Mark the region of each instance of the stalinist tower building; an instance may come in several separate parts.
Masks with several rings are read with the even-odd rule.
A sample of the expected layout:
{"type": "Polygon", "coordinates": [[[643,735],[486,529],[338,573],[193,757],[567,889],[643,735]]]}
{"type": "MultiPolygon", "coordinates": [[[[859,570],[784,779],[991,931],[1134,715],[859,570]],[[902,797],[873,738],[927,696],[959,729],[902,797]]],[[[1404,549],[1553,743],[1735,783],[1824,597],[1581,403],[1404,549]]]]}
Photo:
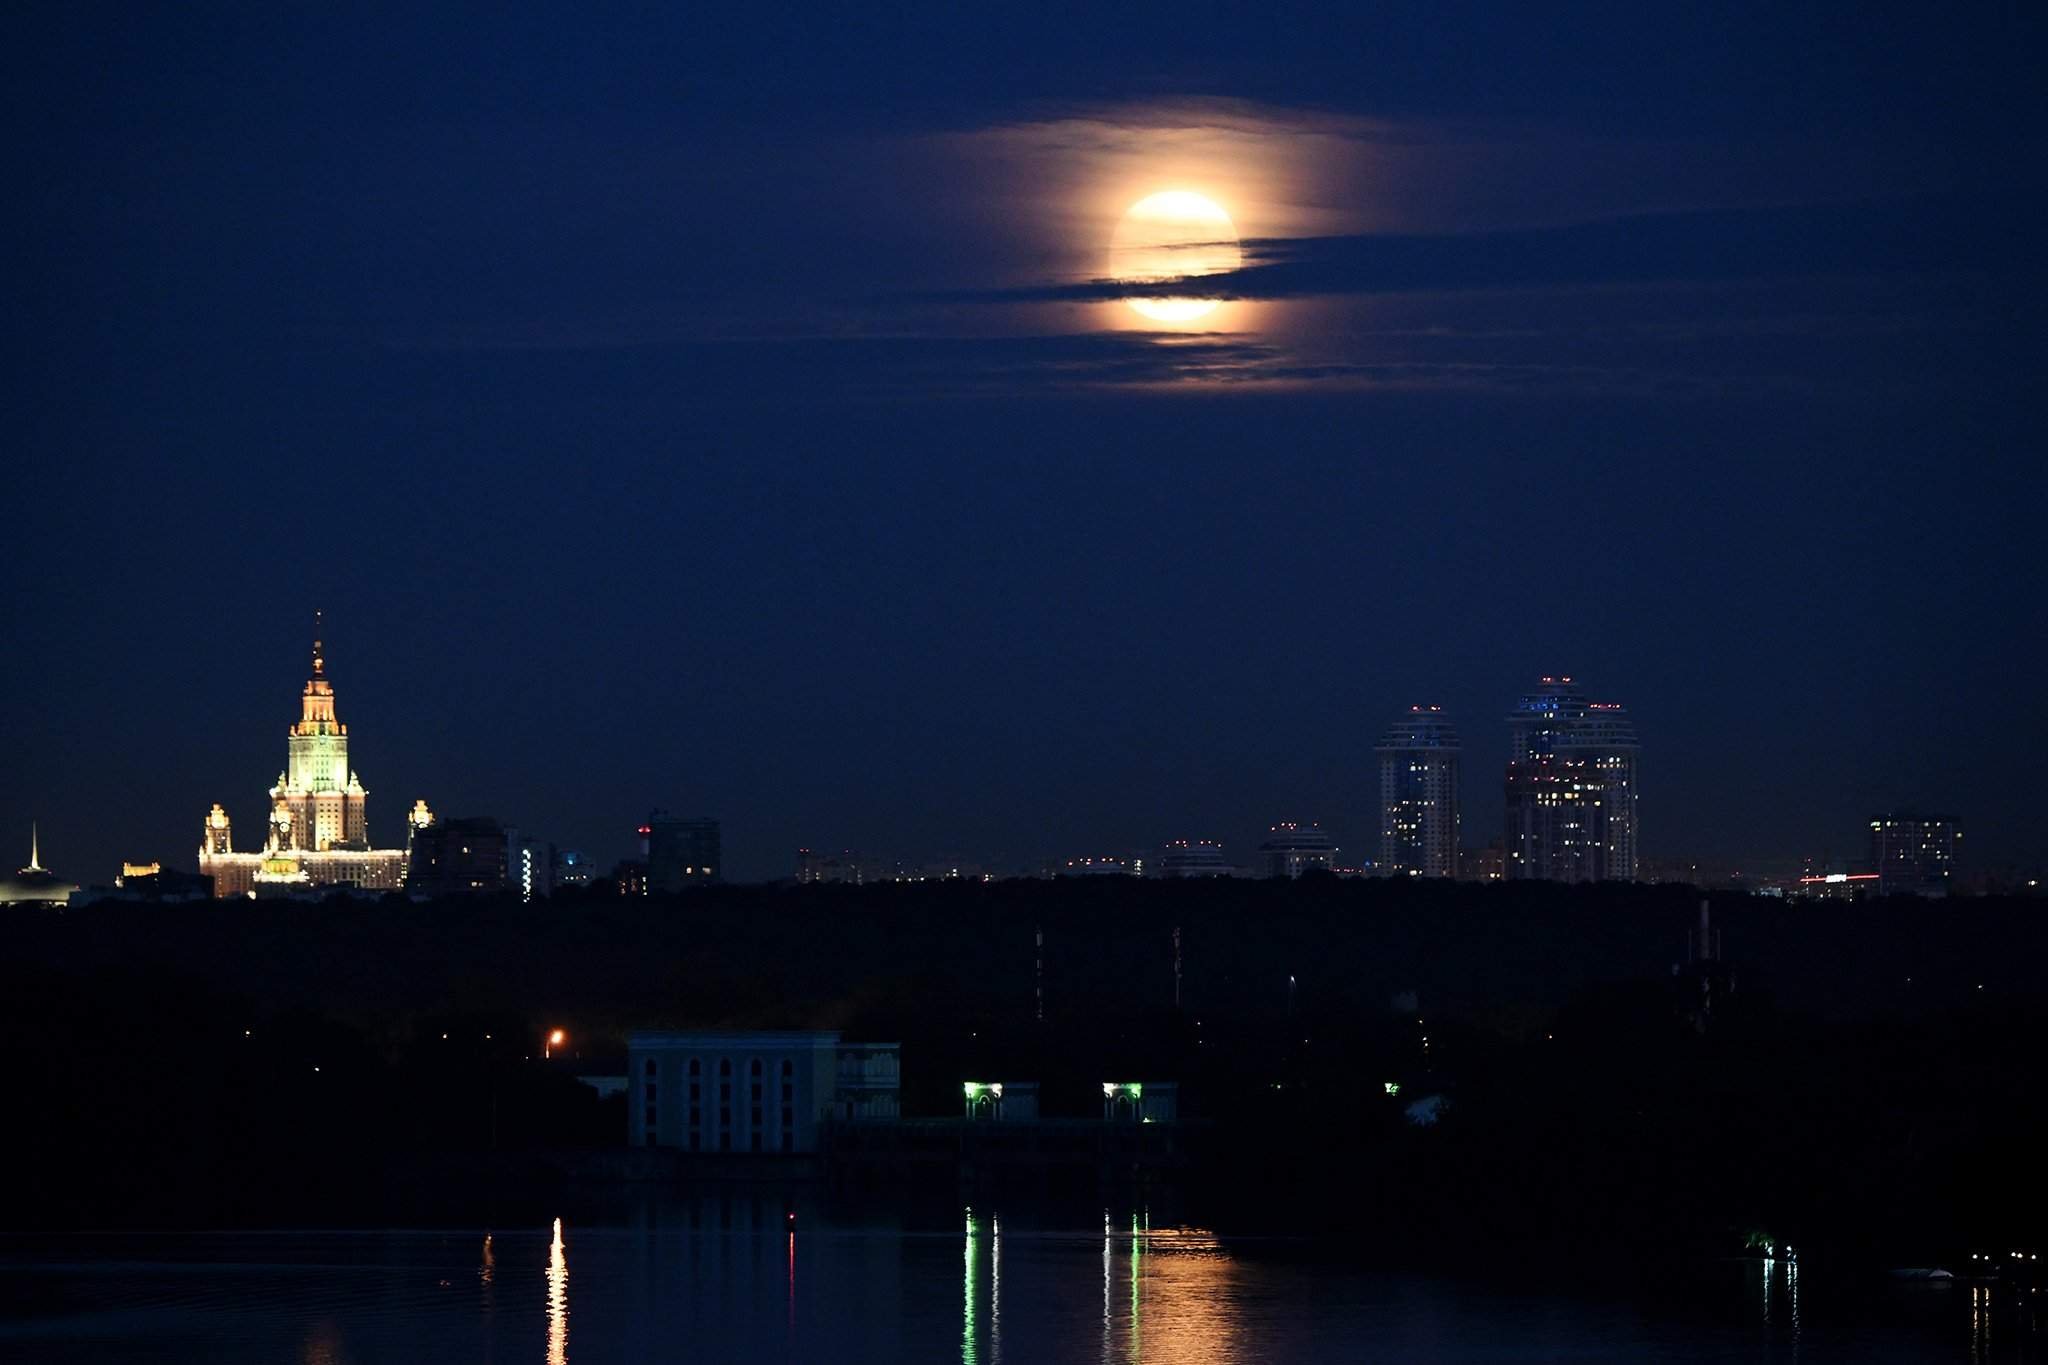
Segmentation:
{"type": "MultiPolygon", "coordinates": [[[[262,852],[236,853],[232,845],[231,822],[220,804],[214,804],[203,825],[200,871],[215,878],[215,895],[222,897],[334,885],[348,885],[371,889],[397,889],[404,884],[408,849],[371,849],[367,829],[367,793],[349,763],[347,727],[337,719],[333,686],[327,677],[317,614],[310,675],[301,694],[301,717],[287,732],[287,765],[270,791],[266,836],[262,852]]],[[[409,819],[409,832],[432,821],[423,801],[417,802],[409,819]]]]}
{"type": "Polygon", "coordinates": [[[349,764],[347,728],[336,720],[334,690],[326,677],[322,642],[315,638],[309,678],[301,696],[302,717],[288,732],[287,768],[271,791],[271,830],[276,848],[316,851],[367,849],[365,825],[367,795],[349,764]]]}

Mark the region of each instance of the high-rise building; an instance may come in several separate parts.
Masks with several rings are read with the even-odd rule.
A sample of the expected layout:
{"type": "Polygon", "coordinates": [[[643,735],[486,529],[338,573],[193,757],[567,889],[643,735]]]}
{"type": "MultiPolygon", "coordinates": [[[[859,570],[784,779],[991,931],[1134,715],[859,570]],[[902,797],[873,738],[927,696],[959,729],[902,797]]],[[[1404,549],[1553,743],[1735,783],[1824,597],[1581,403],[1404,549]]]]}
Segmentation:
{"type": "Polygon", "coordinates": [[[407,849],[372,849],[367,826],[367,794],[350,764],[348,727],[338,721],[317,615],[310,676],[301,694],[301,718],[287,730],[287,766],[272,789],[263,852],[234,853],[229,816],[217,802],[203,821],[200,873],[213,877],[217,894],[223,898],[337,884],[372,889],[396,889],[404,884],[408,863],[407,849]]]}
{"type": "Polygon", "coordinates": [[[1458,876],[1461,821],[1459,802],[1459,764],[1461,747],[1454,727],[1438,705],[1413,705],[1385,733],[1375,750],[1379,761],[1380,873],[1393,876],[1452,877],[1458,876]]]}
{"type": "Polygon", "coordinates": [[[1872,846],[1871,861],[1880,895],[1910,895],[1941,898],[1949,894],[1961,833],[1949,818],[1912,812],[1899,812],[1877,817],[1870,822],[1872,846]]]}
{"type": "Polygon", "coordinates": [[[1509,717],[1511,748],[1506,777],[1505,870],[1508,878],[1569,881],[1634,880],[1638,870],[1638,744],[1634,728],[1619,704],[1587,701],[1568,676],[1542,678],[1538,690],[1522,697],[1509,717]]]}
{"type": "Polygon", "coordinates": [[[1267,878],[1294,879],[1309,871],[1329,871],[1334,867],[1337,849],[1330,836],[1315,823],[1286,821],[1273,824],[1259,848],[1263,872],[1267,878]]]}
{"type": "Polygon", "coordinates": [[[688,886],[714,883],[720,879],[722,864],[721,833],[718,821],[708,817],[682,818],[656,810],[640,830],[646,842],[647,888],[652,893],[676,891],[688,886]]]}

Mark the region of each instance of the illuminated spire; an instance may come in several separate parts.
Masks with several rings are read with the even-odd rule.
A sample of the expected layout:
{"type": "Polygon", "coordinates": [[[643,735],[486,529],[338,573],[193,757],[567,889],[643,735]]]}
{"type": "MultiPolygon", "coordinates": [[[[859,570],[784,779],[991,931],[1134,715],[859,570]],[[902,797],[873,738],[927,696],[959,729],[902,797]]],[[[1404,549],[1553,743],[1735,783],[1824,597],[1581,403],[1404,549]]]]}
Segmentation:
{"type": "Polygon", "coordinates": [[[324,676],[324,664],[322,640],[323,628],[323,612],[316,608],[315,617],[315,627],[312,656],[312,673],[315,678],[324,676]]]}
{"type": "Polygon", "coordinates": [[[27,868],[22,870],[26,872],[42,871],[39,861],[39,837],[37,823],[32,820],[31,849],[31,858],[27,868]]]}

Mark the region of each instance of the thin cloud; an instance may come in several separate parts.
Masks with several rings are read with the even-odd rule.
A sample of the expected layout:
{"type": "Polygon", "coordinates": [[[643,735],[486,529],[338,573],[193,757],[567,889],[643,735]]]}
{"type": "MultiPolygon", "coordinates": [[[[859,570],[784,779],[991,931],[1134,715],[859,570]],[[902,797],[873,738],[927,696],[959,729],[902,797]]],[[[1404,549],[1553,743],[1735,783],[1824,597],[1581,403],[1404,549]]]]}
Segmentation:
{"type": "Polygon", "coordinates": [[[404,347],[397,353],[436,366],[466,358],[501,378],[531,372],[535,383],[579,374],[593,383],[651,387],[669,394],[772,392],[779,403],[822,397],[890,402],[940,397],[1099,390],[1239,392],[1293,388],[1354,391],[1500,393],[1700,394],[1771,385],[1768,377],[1674,375],[1649,366],[1464,355],[1359,357],[1303,350],[1249,334],[1103,331],[1011,336],[845,336],[715,341],[619,341],[577,336],[552,345],[533,337],[508,347],[495,338],[452,339],[404,347]]]}
{"type": "Polygon", "coordinates": [[[949,296],[987,301],[1092,302],[1191,294],[1226,300],[1280,300],[1351,295],[1689,281],[1704,282],[1821,275],[1918,273],[2009,268],[2025,261],[2019,231],[1976,202],[1947,197],[1904,200],[1634,216],[1559,228],[1465,234],[1409,235],[1383,234],[1249,239],[1242,244],[1247,263],[1238,269],[1189,279],[1134,283],[1097,279],[949,296]]]}

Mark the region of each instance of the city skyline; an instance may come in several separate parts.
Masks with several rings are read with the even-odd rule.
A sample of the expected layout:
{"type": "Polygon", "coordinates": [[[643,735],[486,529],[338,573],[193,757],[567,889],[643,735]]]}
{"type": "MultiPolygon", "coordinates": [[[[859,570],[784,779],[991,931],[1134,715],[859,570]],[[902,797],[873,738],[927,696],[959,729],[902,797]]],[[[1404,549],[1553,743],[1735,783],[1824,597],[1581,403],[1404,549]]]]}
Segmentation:
{"type": "Polygon", "coordinates": [[[0,986],[32,1119],[3,1129],[21,1191],[0,1337],[63,1358],[638,1360],[666,1353],[887,1361],[1470,1359],[2025,1355],[2042,1338],[2039,1058],[2048,1045],[2048,854],[2035,813],[2048,742],[2029,683],[2048,674],[2043,398],[2048,6],[1512,3],[1012,6],[25,4],[0,9],[9,202],[0,625],[0,986]]]}
{"type": "Polygon", "coordinates": [[[1123,10],[1088,25],[889,13],[842,31],[771,14],[723,28],[694,11],[555,18],[283,11],[214,25],[183,12],[31,6],[9,17],[21,298],[4,323],[16,395],[0,702],[0,828],[42,819],[47,849],[86,869],[184,853],[192,810],[276,769],[269,721],[314,605],[326,608],[360,766],[380,795],[377,843],[396,843],[407,792],[609,850],[656,807],[719,813],[734,876],[773,874],[800,844],[1064,858],[1208,829],[1245,853],[1274,819],[1317,819],[1357,851],[1375,819],[1371,747],[1387,718],[1421,699],[1461,718],[1465,840],[1500,826],[1501,712],[1529,677],[1564,669],[1625,700],[1647,736],[1643,857],[1724,860],[1852,852],[1871,813],[1914,806],[1953,812],[1983,864],[2036,859],[2031,797],[2048,738],[2014,680],[2041,675],[2038,404],[2034,18],[1942,11],[1849,26],[1821,13],[1302,10],[1175,27],[1123,10]],[[1193,297],[1164,281],[1181,256],[1209,275],[1193,297]]]}
{"type": "MultiPolygon", "coordinates": [[[[267,853],[319,858],[331,848],[346,858],[403,858],[417,823],[429,817],[424,800],[410,802],[404,838],[380,854],[369,850],[379,837],[365,822],[366,795],[349,758],[347,726],[338,721],[334,686],[327,670],[324,613],[315,613],[310,675],[302,690],[300,718],[288,726],[289,762],[269,796],[270,819],[262,852],[229,852],[229,816],[217,801],[205,823],[199,870],[229,873],[229,893],[241,894],[267,853]]],[[[1459,853],[1481,853],[1491,844],[1506,842],[1506,875],[1516,876],[1512,834],[1503,842],[1504,804],[1491,821],[1470,819],[1471,791],[1499,790],[1492,781],[1474,782],[1464,761],[1465,743],[1447,707],[1411,703],[1390,727],[1381,727],[1357,774],[1330,773],[1321,784],[1325,790],[1353,781],[1368,799],[1364,806],[1300,822],[1334,845],[1336,864],[1386,874],[1389,831],[1383,819],[1390,765],[1399,755],[1435,751],[1449,756],[1450,840],[1459,853]]],[[[1153,859],[1177,839],[1217,844],[1223,863],[1251,875],[1272,861],[1260,845],[1296,822],[1252,819],[1250,828],[1218,816],[1147,829],[1141,816],[1118,832],[1081,836],[1068,848],[1055,835],[1031,833],[1058,823],[1024,821],[1012,838],[977,845],[969,836],[923,844],[903,836],[874,838],[868,861],[875,866],[939,866],[949,859],[1006,876],[1091,858],[1128,856],[1084,850],[1125,850],[1138,860],[1153,859]]],[[[535,838],[593,859],[601,869],[636,855],[645,860],[650,827],[644,814],[623,832],[580,812],[559,810],[537,814],[486,798],[473,809],[439,810],[460,818],[497,818],[535,838]]],[[[1572,722],[1621,727],[1634,754],[1633,726],[1620,704],[1587,702],[1570,675],[1542,675],[1536,693],[1525,693],[1501,726],[1509,758],[1527,749],[1530,725],[1546,736],[1560,705],[1573,710],[1572,722]]],[[[711,871],[695,864],[717,860],[720,832],[733,833],[733,821],[713,796],[697,802],[712,819],[710,857],[678,859],[673,875],[684,880],[772,881],[791,876],[791,852],[805,853],[815,838],[770,847],[753,826],[737,840],[748,856],[736,869],[711,871]]],[[[1802,847],[1781,847],[1721,859],[1722,867],[1782,872],[1795,862],[1813,868],[1864,862],[1863,825],[1871,813],[1910,807],[1894,800],[1846,814],[1839,836],[1802,847]]],[[[1646,856],[1635,848],[1632,811],[1627,864],[1640,877],[1645,862],[1668,868],[1701,853],[1687,846],[1646,856]]],[[[120,863],[146,859],[181,867],[180,854],[172,849],[136,850],[136,840],[112,833],[102,841],[120,850],[120,863]]],[[[342,880],[383,887],[392,875],[381,869],[371,875],[335,874],[342,880]]],[[[112,880],[68,859],[65,866],[90,885],[112,880]]],[[[1599,873],[1546,872],[1544,879],[1600,879],[1608,865],[1603,859],[1599,873]]],[[[1444,840],[1443,829],[1425,837],[1418,827],[1406,836],[1419,856],[1424,839],[1444,840]]],[[[1226,793],[1209,793],[1211,808],[1245,807],[1226,793]]],[[[790,828],[787,818],[772,810],[760,813],[768,828],[790,828]]],[[[656,801],[655,819],[677,829],[694,823],[667,815],[656,801]]],[[[1281,801],[1287,811],[1316,808],[1312,802],[1281,801]]],[[[2009,865],[2032,866],[2024,850],[2009,865]]],[[[613,804],[633,803],[613,793],[613,804]]]]}

